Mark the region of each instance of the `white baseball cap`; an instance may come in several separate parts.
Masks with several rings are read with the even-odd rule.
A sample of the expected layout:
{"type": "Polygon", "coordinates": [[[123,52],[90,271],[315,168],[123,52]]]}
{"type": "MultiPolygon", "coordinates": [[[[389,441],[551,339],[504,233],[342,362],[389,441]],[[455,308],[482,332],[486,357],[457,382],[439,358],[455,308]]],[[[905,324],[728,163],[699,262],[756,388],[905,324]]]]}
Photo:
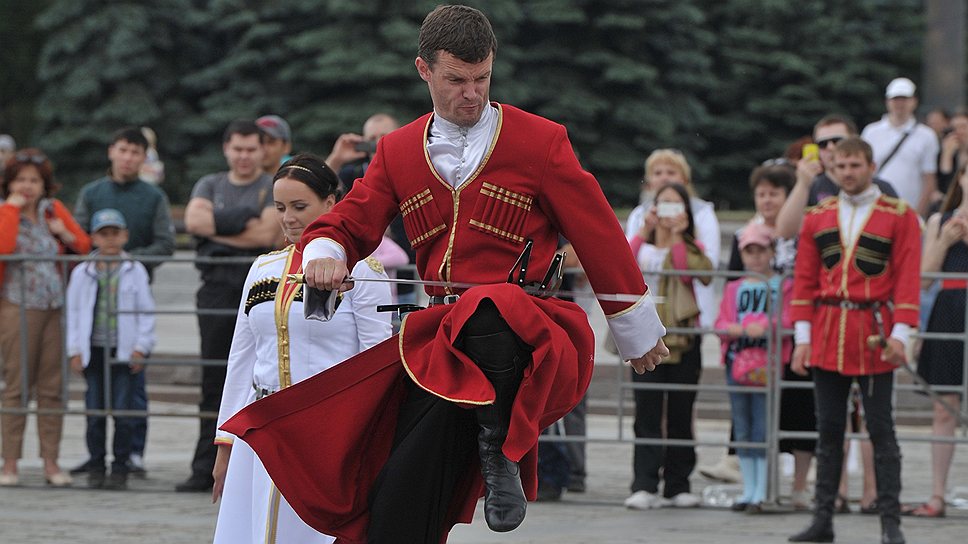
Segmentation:
{"type": "Polygon", "coordinates": [[[885,96],[888,99],[900,97],[905,97],[909,98],[915,96],[916,86],[910,79],[901,77],[893,80],[887,85],[885,96]]]}

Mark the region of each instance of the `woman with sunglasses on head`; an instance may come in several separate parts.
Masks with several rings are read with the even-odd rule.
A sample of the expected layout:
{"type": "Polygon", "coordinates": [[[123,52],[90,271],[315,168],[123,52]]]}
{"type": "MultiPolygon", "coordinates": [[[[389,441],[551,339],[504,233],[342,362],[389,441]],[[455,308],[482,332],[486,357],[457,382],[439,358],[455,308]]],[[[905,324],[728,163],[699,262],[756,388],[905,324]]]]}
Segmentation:
{"type": "MultiPolygon", "coordinates": [[[[91,250],[90,239],[60,200],[51,197],[55,190],[52,164],[38,149],[23,149],[5,163],[0,194],[0,254],[12,254],[41,259],[0,263],[0,350],[2,354],[5,388],[1,397],[4,409],[19,409],[28,406],[30,391],[35,390],[38,410],[60,410],[64,408],[62,393],[63,336],[61,327],[65,278],[52,258],[66,252],[85,254],[91,250]]],[[[63,420],[63,415],[48,414],[37,417],[40,452],[48,485],[62,487],[71,485],[71,477],[59,469],[58,460],[63,420]]],[[[14,486],[19,484],[17,464],[22,455],[26,414],[4,413],[1,419],[3,465],[0,474],[0,486],[14,486]]]]}
{"type": "MultiPolygon", "coordinates": [[[[282,165],[273,179],[273,196],[284,235],[292,246],[256,258],[247,276],[228,362],[227,374],[218,420],[219,426],[248,404],[325,370],[388,338],[391,332],[390,313],[377,313],[377,305],[392,304],[389,283],[358,281],[354,288],[343,293],[332,318],[326,322],[304,319],[303,285],[284,281],[287,275],[302,272],[302,254],[298,242],[307,225],[332,209],[341,194],[338,176],[320,159],[310,154],[299,154],[282,165]]],[[[213,502],[222,497],[215,536],[216,543],[264,542],[269,534],[277,542],[328,543],[335,539],[318,532],[301,521],[273,484],[258,458],[246,444],[227,432],[218,430],[215,439],[218,449],[214,472],[213,502]]],[[[353,277],[362,280],[387,278],[380,263],[371,257],[358,263],[352,272],[353,277]]]]}

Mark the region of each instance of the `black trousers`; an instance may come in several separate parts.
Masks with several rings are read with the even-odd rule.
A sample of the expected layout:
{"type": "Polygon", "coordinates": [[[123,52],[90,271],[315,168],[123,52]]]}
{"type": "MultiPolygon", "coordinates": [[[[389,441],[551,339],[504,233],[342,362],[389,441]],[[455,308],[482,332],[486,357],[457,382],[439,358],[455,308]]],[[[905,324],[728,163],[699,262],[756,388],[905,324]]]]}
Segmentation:
{"type": "MultiPolygon", "coordinates": [[[[634,390],[636,412],[634,428],[636,438],[662,438],[663,418],[665,419],[666,438],[675,439],[693,439],[693,408],[697,392],[691,391],[634,390]]],[[[658,492],[660,468],[664,482],[663,495],[667,498],[690,491],[689,476],[695,467],[696,461],[695,447],[689,446],[635,445],[633,460],[634,477],[631,492],[644,491],[654,493],[658,492]]],[[[679,363],[658,365],[654,371],[640,375],[633,372],[633,382],[640,383],[698,384],[701,373],[701,340],[697,335],[690,350],[683,354],[679,363]]]]}
{"type": "Polygon", "coordinates": [[[893,387],[893,373],[885,373],[869,376],[845,376],[836,372],[814,369],[813,374],[818,429],[816,499],[818,516],[832,517],[841,474],[843,457],[843,444],[846,427],[848,402],[852,383],[856,378],[861,392],[865,418],[870,439],[873,444],[878,495],[877,503],[882,516],[897,517],[899,513],[900,473],[900,452],[895,433],[892,399],[893,387]]]}
{"type": "MultiPolygon", "coordinates": [[[[464,502],[454,494],[461,493],[470,469],[479,463],[478,448],[479,423],[475,409],[466,409],[427,392],[408,380],[408,395],[400,409],[391,453],[369,493],[370,522],[367,531],[367,541],[371,544],[439,544],[449,527],[445,527],[446,521],[457,513],[453,510],[464,502]]],[[[491,301],[485,300],[462,330],[464,334],[471,330],[486,332],[502,329],[510,331],[491,301]]],[[[514,336],[495,339],[493,352],[506,353],[518,348],[505,342],[521,342],[514,336]]],[[[480,361],[473,358],[487,373],[488,361],[480,361]]]]}
{"type": "MultiPolygon", "coordinates": [[[[200,355],[204,359],[227,359],[229,354],[236,321],[236,315],[198,315],[198,322],[201,341],[200,355]]],[[[214,440],[217,423],[216,419],[202,418],[200,422],[198,439],[191,466],[193,476],[211,478],[217,452],[214,440]]],[[[237,310],[241,301],[242,287],[205,283],[196,294],[197,309],[226,309],[237,310]]],[[[226,374],[225,365],[213,366],[202,366],[201,397],[198,409],[202,412],[219,412],[226,374]]]]}

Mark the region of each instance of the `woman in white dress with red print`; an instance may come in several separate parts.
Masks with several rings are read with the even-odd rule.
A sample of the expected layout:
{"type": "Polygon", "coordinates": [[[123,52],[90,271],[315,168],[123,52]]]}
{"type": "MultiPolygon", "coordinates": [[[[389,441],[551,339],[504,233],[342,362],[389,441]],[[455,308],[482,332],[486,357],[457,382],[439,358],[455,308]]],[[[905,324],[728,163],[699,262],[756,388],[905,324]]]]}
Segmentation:
{"type": "MultiPolygon", "coordinates": [[[[338,177],[321,160],[310,155],[298,155],[283,165],[274,177],[273,196],[285,236],[293,244],[285,249],[260,256],[251,267],[245,283],[246,290],[238,314],[218,422],[219,426],[244,407],[260,398],[312,376],[386,339],[391,331],[389,314],[376,312],[377,305],[391,303],[389,284],[361,281],[351,290],[345,292],[331,320],[324,322],[304,319],[302,285],[285,282],[286,274],[302,272],[298,240],[307,225],[331,209],[338,199],[338,177]]],[[[214,471],[213,501],[222,498],[214,540],[218,543],[269,542],[331,543],[334,538],[318,532],[301,521],[273,484],[258,458],[246,444],[220,429],[216,435],[218,455],[214,471]]],[[[386,278],[382,265],[370,258],[358,263],[351,273],[356,278],[386,278]]]]}

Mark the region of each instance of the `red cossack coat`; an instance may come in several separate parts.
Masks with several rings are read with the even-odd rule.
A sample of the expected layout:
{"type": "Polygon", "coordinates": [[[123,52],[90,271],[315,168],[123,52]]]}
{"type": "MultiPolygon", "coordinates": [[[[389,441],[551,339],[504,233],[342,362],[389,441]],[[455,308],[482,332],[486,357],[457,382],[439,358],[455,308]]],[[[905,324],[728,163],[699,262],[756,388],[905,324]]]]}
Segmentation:
{"type": "Polygon", "coordinates": [[[919,315],[921,233],[917,216],[903,201],[882,194],[876,201],[854,244],[843,244],[839,223],[839,199],[831,196],[806,214],[800,234],[795,268],[794,293],[791,308],[794,321],[811,321],[811,364],[818,368],[847,375],[869,375],[893,371],[895,366],[881,359],[881,350],[868,348],[867,337],[880,333],[871,308],[845,309],[818,301],[891,302],[895,310],[882,307],[883,333],[889,337],[895,321],[917,327],[919,315]]]}

